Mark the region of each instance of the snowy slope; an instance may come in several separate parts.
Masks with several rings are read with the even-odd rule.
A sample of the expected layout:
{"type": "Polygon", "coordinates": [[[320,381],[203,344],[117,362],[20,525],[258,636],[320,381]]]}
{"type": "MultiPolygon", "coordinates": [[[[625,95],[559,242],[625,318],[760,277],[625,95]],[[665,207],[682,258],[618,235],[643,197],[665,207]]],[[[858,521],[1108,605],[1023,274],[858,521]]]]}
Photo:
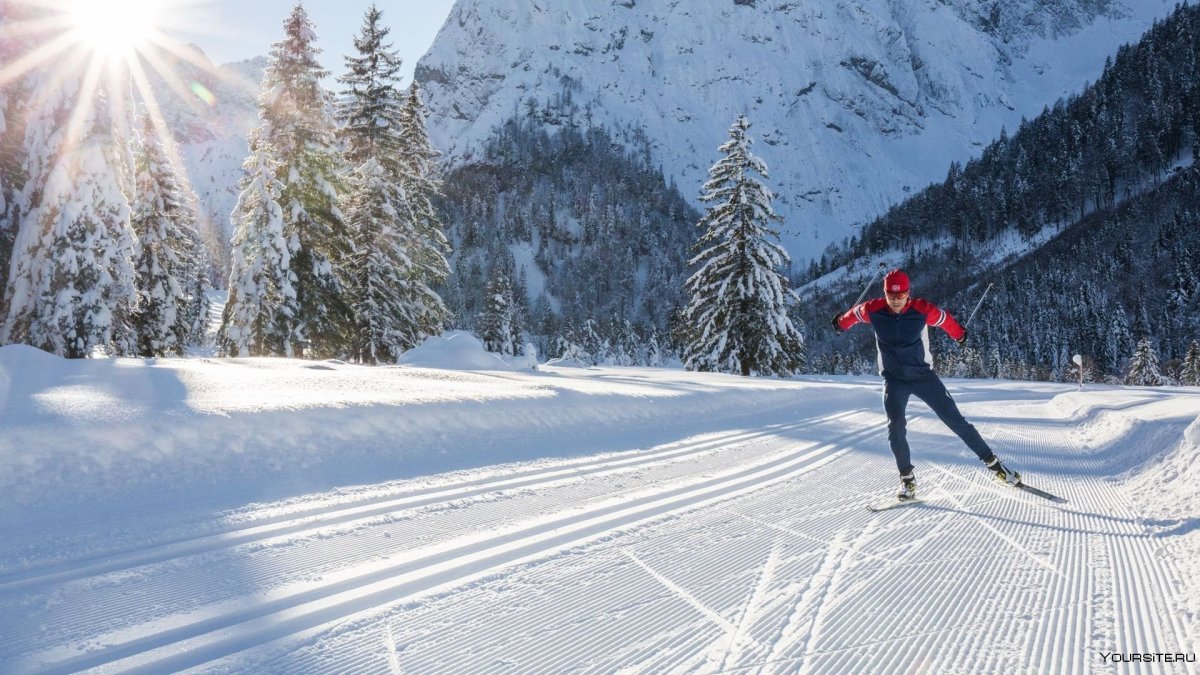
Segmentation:
{"type": "Polygon", "coordinates": [[[692,2],[460,0],[415,73],[426,88],[432,139],[454,162],[469,162],[496,127],[514,115],[538,114],[551,126],[563,123],[563,91],[581,109],[577,122],[646,130],[657,159],[690,199],[695,197],[730,123],[740,113],[748,113],[778,196],[784,242],[799,264],[820,255],[826,244],[844,237],[909,193],[944,177],[951,161],[965,162],[1006,127],[1010,130],[1100,74],[1106,58],[1173,9],[1174,0],[1016,0],[1000,3],[971,0],[844,0],[837,2],[692,2]]]}
{"type": "Polygon", "coordinates": [[[977,381],[951,381],[953,394],[990,443],[1038,485],[1071,499],[1061,507],[996,484],[926,408],[914,403],[910,428],[925,504],[873,515],[863,507],[895,487],[876,381],[870,378],[752,379],[651,369],[543,367],[536,372],[498,361],[488,370],[468,369],[485,356],[470,336],[452,335],[412,354],[408,366],[377,368],[273,359],[61,360],[21,346],[0,347],[0,647],[0,673],[67,672],[85,668],[262,672],[694,672],[939,673],[1196,672],[1195,664],[1105,664],[1102,652],[1195,652],[1200,636],[1199,501],[1200,391],[977,381]]]}

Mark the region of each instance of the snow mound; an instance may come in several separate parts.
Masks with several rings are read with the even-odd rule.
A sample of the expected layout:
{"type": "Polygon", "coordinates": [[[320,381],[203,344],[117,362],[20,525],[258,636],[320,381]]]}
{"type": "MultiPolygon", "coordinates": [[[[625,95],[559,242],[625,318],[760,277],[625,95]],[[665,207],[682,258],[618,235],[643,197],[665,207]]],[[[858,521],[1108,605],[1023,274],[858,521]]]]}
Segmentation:
{"type": "Polygon", "coordinates": [[[67,360],[27,345],[13,344],[0,347],[0,424],[4,420],[24,413],[24,409],[18,404],[28,398],[28,391],[36,388],[48,378],[53,378],[55,374],[67,368],[67,360]]]}
{"type": "Polygon", "coordinates": [[[1200,451],[1200,418],[1198,418],[1185,429],[1184,436],[1185,442],[1190,446],[1193,451],[1200,451]]]}
{"type": "MultiPolygon", "coordinates": [[[[1200,529],[1200,518],[1196,514],[1196,504],[1200,503],[1200,464],[1194,460],[1200,449],[1200,416],[1188,420],[1189,414],[1179,418],[1167,419],[1165,425],[1161,421],[1154,425],[1165,430],[1162,435],[1152,438],[1146,444],[1159,450],[1154,459],[1128,475],[1128,484],[1136,509],[1160,536],[1170,536],[1200,529]],[[1170,431],[1183,425],[1182,433],[1177,437],[1170,431]]],[[[1192,540],[1191,547],[1195,556],[1200,556],[1200,540],[1192,540]]],[[[1194,603],[1192,611],[1200,620],[1200,600],[1194,603]]]]}
{"type": "Polygon", "coordinates": [[[0,347],[0,371],[8,371],[23,370],[38,371],[52,368],[51,364],[64,363],[64,359],[30,346],[21,344],[11,344],[0,347]]]}
{"type": "Polygon", "coordinates": [[[406,352],[397,362],[402,365],[453,370],[497,370],[512,371],[518,368],[496,354],[486,351],[481,341],[469,332],[461,331],[452,331],[440,336],[430,337],[422,344],[406,352]]]}

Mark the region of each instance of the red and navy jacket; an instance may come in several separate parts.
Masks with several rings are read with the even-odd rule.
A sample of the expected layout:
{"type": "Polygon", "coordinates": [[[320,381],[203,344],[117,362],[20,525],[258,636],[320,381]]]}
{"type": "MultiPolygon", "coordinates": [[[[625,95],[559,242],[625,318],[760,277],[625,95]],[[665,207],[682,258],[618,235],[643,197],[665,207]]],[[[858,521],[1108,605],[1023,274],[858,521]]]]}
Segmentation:
{"type": "Polygon", "coordinates": [[[953,339],[960,340],[966,333],[951,314],[923,299],[911,298],[899,313],[893,313],[884,298],[880,297],[860,304],[838,318],[838,327],[844,331],[859,323],[870,323],[876,337],[879,370],[881,375],[907,380],[917,379],[932,372],[932,354],[929,347],[928,327],[940,327],[953,339]]]}

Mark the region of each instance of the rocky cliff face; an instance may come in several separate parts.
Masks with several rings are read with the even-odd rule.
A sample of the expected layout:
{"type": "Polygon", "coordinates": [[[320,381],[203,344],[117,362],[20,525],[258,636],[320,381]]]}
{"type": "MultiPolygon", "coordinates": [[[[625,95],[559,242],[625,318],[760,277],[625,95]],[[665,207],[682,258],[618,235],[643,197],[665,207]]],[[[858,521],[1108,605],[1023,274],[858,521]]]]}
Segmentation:
{"type": "Polygon", "coordinates": [[[566,123],[605,126],[615,137],[644,132],[663,171],[689,196],[696,196],[731,121],[744,111],[754,124],[755,149],[770,165],[785,244],[799,263],[819,256],[826,245],[856,233],[858,226],[907,194],[944,176],[951,161],[966,161],[986,142],[1096,77],[1119,45],[1134,39],[1173,7],[1174,0],[835,0],[820,2],[787,0],[460,0],[415,74],[426,90],[431,137],[455,164],[470,163],[496,129],[513,116],[537,118],[551,130],[566,123]]]}

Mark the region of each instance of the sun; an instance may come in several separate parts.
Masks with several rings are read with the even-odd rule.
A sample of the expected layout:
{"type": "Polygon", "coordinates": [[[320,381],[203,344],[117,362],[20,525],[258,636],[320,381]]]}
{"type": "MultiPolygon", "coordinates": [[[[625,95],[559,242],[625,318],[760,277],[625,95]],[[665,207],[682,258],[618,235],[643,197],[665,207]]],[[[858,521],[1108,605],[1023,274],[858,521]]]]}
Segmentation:
{"type": "Polygon", "coordinates": [[[155,32],[160,0],[69,0],[68,9],[74,32],[80,41],[88,46],[98,55],[107,59],[120,56],[128,57],[147,43],[155,32]]]}

